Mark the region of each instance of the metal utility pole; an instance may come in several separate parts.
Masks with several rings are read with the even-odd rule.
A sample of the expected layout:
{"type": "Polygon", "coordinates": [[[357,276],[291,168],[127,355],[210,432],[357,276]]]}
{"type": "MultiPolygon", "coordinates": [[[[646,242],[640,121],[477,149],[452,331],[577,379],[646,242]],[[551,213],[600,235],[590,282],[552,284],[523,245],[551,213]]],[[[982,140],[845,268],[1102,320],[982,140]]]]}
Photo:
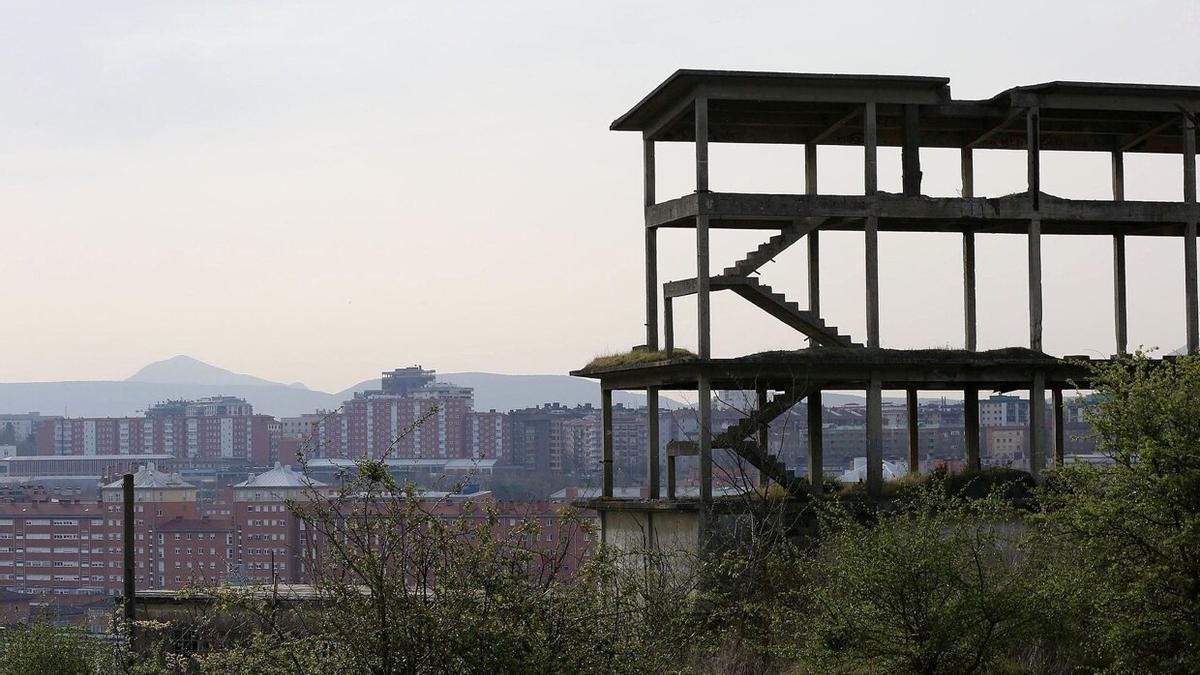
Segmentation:
{"type": "Polygon", "coordinates": [[[134,474],[128,473],[123,476],[123,509],[124,519],[123,523],[124,553],[124,615],[128,628],[132,631],[132,624],[135,618],[134,601],[135,592],[134,527],[135,523],[134,512],[134,474]]]}

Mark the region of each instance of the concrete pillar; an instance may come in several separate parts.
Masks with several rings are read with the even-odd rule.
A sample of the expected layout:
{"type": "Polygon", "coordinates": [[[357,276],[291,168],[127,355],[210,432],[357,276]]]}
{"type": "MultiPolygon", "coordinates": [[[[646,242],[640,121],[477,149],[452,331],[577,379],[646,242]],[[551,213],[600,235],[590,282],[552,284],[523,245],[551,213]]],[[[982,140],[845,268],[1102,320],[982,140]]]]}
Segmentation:
{"type": "Polygon", "coordinates": [[[613,497],[614,491],[613,430],[613,402],[612,391],[606,388],[602,388],[601,412],[602,416],[602,497],[609,498],[613,497]]]}
{"type": "Polygon", "coordinates": [[[966,350],[973,351],[977,350],[976,282],[975,255],[975,239],[973,231],[963,231],[963,264],[964,318],[964,345],[966,350]]]}
{"type": "MultiPolygon", "coordinates": [[[[973,230],[963,229],[963,280],[964,302],[964,348],[971,351],[977,350],[976,282],[975,257],[975,238],[973,230]]],[[[973,179],[973,149],[963,147],[960,152],[960,162],[963,198],[974,198],[973,179]]]]}
{"type": "Polygon", "coordinates": [[[919,120],[919,107],[915,104],[905,104],[904,109],[904,132],[902,150],[902,175],[903,195],[908,196],[919,196],[921,192],[921,183],[922,175],[919,152],[920,144],[919,133],[920,129],[919,120]]]}
{"type": "Polygon", "coordinates": [[[1045,375],[1040,371],[1035,371],[1030,392],[1030,472],[1036,478],[1040,478],[1040,474],[1045,465],[1045,433],[1046,429],[1045,408],[1045,375]]]}
{"type": "MultiPolygon", "coordinates": [[[[878,219],[872,204],[871,213],[866,217],[865,230],[865,262],[867,347],[879,348],[879,296],[878,273],[878,219]]],[[[864,108],[864,173],[865,195],[876,196],[878,189],[876,103],[867,101],[864,108]]]]}
{"type": "Polygon", "coordinates": [[[660,417],[658,388],[648,387],[646,391],[647,403],[647,440],[647,475],[648,499],[658,499],[660,495],[660,417]]]}
{"type": "Polygon", "coordinates": [[[866,436],[867,484],[868,492],[871,496],[877,497],[881,495],[883,478],[882,461],[882,448],[883,444],[882,431],[882,396],[881,381],[878,374],[872,372],[866,394],[867,431],[866,436]]]}
{"type": "Polygon", "coordinates": [[[804,145],[805,163],[805,194],[810,195],[816,195],[818,192],[818,182],[817,145],[811,143],[804,145]]]}
{"type": "Polygon", "coordinates": [[[1027,126],[1027,188],[1032,207],[1036,211],[1040,209],[1040,112],[1037,106],[1033,106],[1028,109],[1026,116],[1027,126]]]}
{"type": "Polygon", "coordinates": [[[872,102],[867,102],[864,107],[863,117],[864,121],[863,129],[864,139],[864,175],[865,195],[870,196],[876,195],[878,178],[877,167],[877,131],[876,104],[872,102]]]}
{"type": "Polygon", "coordinates": [[[1126,252],[1124,235],[1116,234],[1113,238],[1114,304],[1114,322],[1116,349],[1118,354],[1126,354],[1128,346],[1127,314],[1126,252]]]}
{"type": "Polygon", "coordinates": [[[710,379],[707,374],[701,374],[698,379],[698,419],[700,490],[700,501],[705,504],[711,504],[713,495],[712,473],[712,439],[711,392],[710,379]]]}
{"type": "MultiPolygon", "coordinates": [[[[769,449],[769,424],[765,422],[761,422],[757,428],[756,438],[757,444],[761,452],[767,453],[769,449]]],[[[756,412],[765,409],[768,404],[768,391],[761,385],[756,388],[756,412]]],[[[768,485],[770,481],[768,474],[764,471],[759,471],[759,483],[762,487],[768,485]]]]}
{"type": "Polygon", "coordinates": [[[674,349],[673,326],[673,299],[669,297],[664,297],[664,349],[668,358],[672,357],[674,349]]]}
{"type": "Polygon", "coordinates": [[[919,446],[919,410],[918,391],[914,389],[907,389],[907,420],[908,442],[908,473],[913,474],[919,473],[919,461],[920,457],[919,446]]]}
{"type": "Polygon", "coordinates": [[[1053,387],[1052,392],[1052,407],[1054,430],[1054,466],[1062,466],[1064,462],[1065,448],[1065,413],[1063,391],[1061,387],[1053,387]]]}
{"type": "Polygon", "coordinates": [[[821,391],[817,389],[809,394],[806,399],[809,450],[808,457],[808,474],[811,487],[814,493],[819,494],[823,491],[823,435],[822,418],[823,408],[821,391]]]}
{"type": "MultiPolygon", "coordinates": [[[[658,326],[657,303],[658,294],[657,267],[657,252],[656,229],[647,227],[645,234],[646,333],[646,348],[655,352],[658,348],[658,326]]],[[[644,205],[647,209],[655,204],[655,146],[653,141],[644,138],[643,145],[644,189],[644,205]]]]}
{"type": "Polygon", "coordinates": [[[866,292],[867,346],[873,348],[880,348],[879,297],[878,246],[878,219],[875,214],[867,216],[865,230],[865,256],[866,292]]]}
{"type": "Polygon", "coordinates": [[[969,387],[964,390],[964,430],[967,470],[972,471],[979,471],[981,467],[980,430],[979,409],[979,393],[977,388],[969,387]]]}
{"type": "Polygon", "coordinates": [[[1042,273],[1041,264],[1041,219],[1036,217],[1030,221],[1028,237],[1028,278],[1030,348],[1036,351],[1043,351],[1042,273]]]}
{"type": "Polygon", "coordinates": [[[667,460],[666,500],[673,501],[676,499],[676,457],[668,453],[667,460]]]}
{"type": "MultiPolygon", "coordinates": [[[[1198,304],[1197,279],[1197,221],[1195,215],[1186,223],[1184,237],[1185,265],[1185,286],[1187,351],[1190,355],[1200,353],[1200,308],[1198,304]]],[[[1185,114],[1182,121],[1184,176],[1184,202],[1193,205],[1197,204],[1196,125],[1192,117],[1185,114]]]]}
{"type": "Polygon", "coordinates": [[[697,279],[697,297],[698,345],[697,354],[700,359],[708,359],[711,355],[710,287],[709,246],[709,216],[696,216],[697,279]]]}

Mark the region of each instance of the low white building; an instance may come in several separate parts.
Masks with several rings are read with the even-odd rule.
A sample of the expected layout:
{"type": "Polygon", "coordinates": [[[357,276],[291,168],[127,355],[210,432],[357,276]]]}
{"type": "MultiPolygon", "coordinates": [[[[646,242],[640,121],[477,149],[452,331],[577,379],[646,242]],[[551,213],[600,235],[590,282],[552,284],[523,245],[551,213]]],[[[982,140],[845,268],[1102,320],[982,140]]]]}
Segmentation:
{"type": "MultiPolygon", "coordinates": [[[[836,477],[839,482],[850,484],[855,483],[866,482],[867,476],[867,459],[863,457],[855,457],[851,468],[836,477]]],[[[899,478],[907,474],[908,470],[907,462],[900,460],[893,461],[883,460],[883,480],[890,480],[899,478]]]]}

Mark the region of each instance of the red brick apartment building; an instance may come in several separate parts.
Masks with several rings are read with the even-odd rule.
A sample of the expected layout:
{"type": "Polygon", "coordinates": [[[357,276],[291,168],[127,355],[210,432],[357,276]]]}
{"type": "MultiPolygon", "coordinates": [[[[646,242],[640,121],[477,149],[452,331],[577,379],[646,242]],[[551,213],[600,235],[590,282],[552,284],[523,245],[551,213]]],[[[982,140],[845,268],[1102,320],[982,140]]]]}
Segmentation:
{"type": "MultiPolygon", "coordinates": [[[[135,472],[135,579],[139,589],[175,589],[196,584],[298,582],[312,581],[306,555],[313,545],[302,521],[287,508],[287,500],[305,500],[310,490],[332,490],[327,486],[276,462],[275,468],[251,476],[226,491],[222,498],[201,511],[197,487],[150,464],[135,472]]],[[[38,604],[79,605],[121,593],[123,574],[123,513],[121,481],[102,486],[100,501],[40,501],[0,502],[0,590],[38,598],[38,604]]],[[[525,517],[535,517],[544,525],[531,544],[548,548],[565,542],[570,558],[566,571],[571,572],[590,549],[591,541],[581,529],[559,529],[562,501],[524,503],[501,502],[497,533],[503,535],[525,517]]],[[[463,513],[467,503],[492,502],[490,492],[467,495],[428,494],[440,513],[450,518],[463,513]]],[[[484,518],[483,508],[476,508],[471,517],[484,518]]]]}
{"type": "Polygon", "coordinates": [[[59,455],[120,455],[165,454],[181,459],[242,461],[259,466],[268,465],[279,434],[279,423],[271,416],[254,414],[250,405],[243,400],[230,397],[214,397],[195,401],[170,401],[152,406],[143,417],[99,418],[59,418],[41,424],[37,430],[36,447],[39,456],[59,455]]]}

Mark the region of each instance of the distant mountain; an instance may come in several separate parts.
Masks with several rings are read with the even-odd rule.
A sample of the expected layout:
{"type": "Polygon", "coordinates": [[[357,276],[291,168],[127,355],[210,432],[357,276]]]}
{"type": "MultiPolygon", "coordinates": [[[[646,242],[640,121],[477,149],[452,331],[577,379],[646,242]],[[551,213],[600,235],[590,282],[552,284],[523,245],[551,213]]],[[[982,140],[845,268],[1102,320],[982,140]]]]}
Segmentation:
{"type": "Polygon", "coordinates": [[[286,385],[249,375],[237,373],[209,364],[185,355],[179,355],[174,357],[149,364],[128,378],[126,382],[142,382],[225,386],[234,385],[265,386],[283,386],[307,389],[302,383],[286,385]]]}
{"type": "Polygon", "coordinates": [[[170,399],[190,399],[220,395],[229,395],[243,398],[252,404],[256,412],[277,416],[292,416],[320,409],[329,409],[340,404],[341,400],[327,393],[279,385],[226,385],[117,381],[73,381],[37,383],[0,383],[0,412],[17,412],[36,411],[46,415],[101,417],[138,416],[152,403],[170,399]]]}
{"type": "MultiPolygon", "coordinates": [[[[220,395],[243,397],[260,413],[282,417],[336,408],[356,392],[381,387],[378,379],[368,380],[336,394],[312,390],[299,383],[289,385],[234,372],[183,355],[149,364],[124,381],[81,381],[25,383],[0,383],[0,412],[38,411],[43,414],[82,417],[112,417],[141,415],[152,403],[169,399],[189,399],[220,395]]],[[[475,409],[505,411],[556,402],[571,406],[588,403],[599,405],[600,388],[595,382],[563,375],[511,375],[488,373],[440,373],[437,380],[475,388],[475,409]]],[[[619,392],[614,397],[615,402],[630,406],[645,405],[645,395],[619,392]]],[[[663,407],[682,407],[679,402],[661,397],[663,407]]]]}

